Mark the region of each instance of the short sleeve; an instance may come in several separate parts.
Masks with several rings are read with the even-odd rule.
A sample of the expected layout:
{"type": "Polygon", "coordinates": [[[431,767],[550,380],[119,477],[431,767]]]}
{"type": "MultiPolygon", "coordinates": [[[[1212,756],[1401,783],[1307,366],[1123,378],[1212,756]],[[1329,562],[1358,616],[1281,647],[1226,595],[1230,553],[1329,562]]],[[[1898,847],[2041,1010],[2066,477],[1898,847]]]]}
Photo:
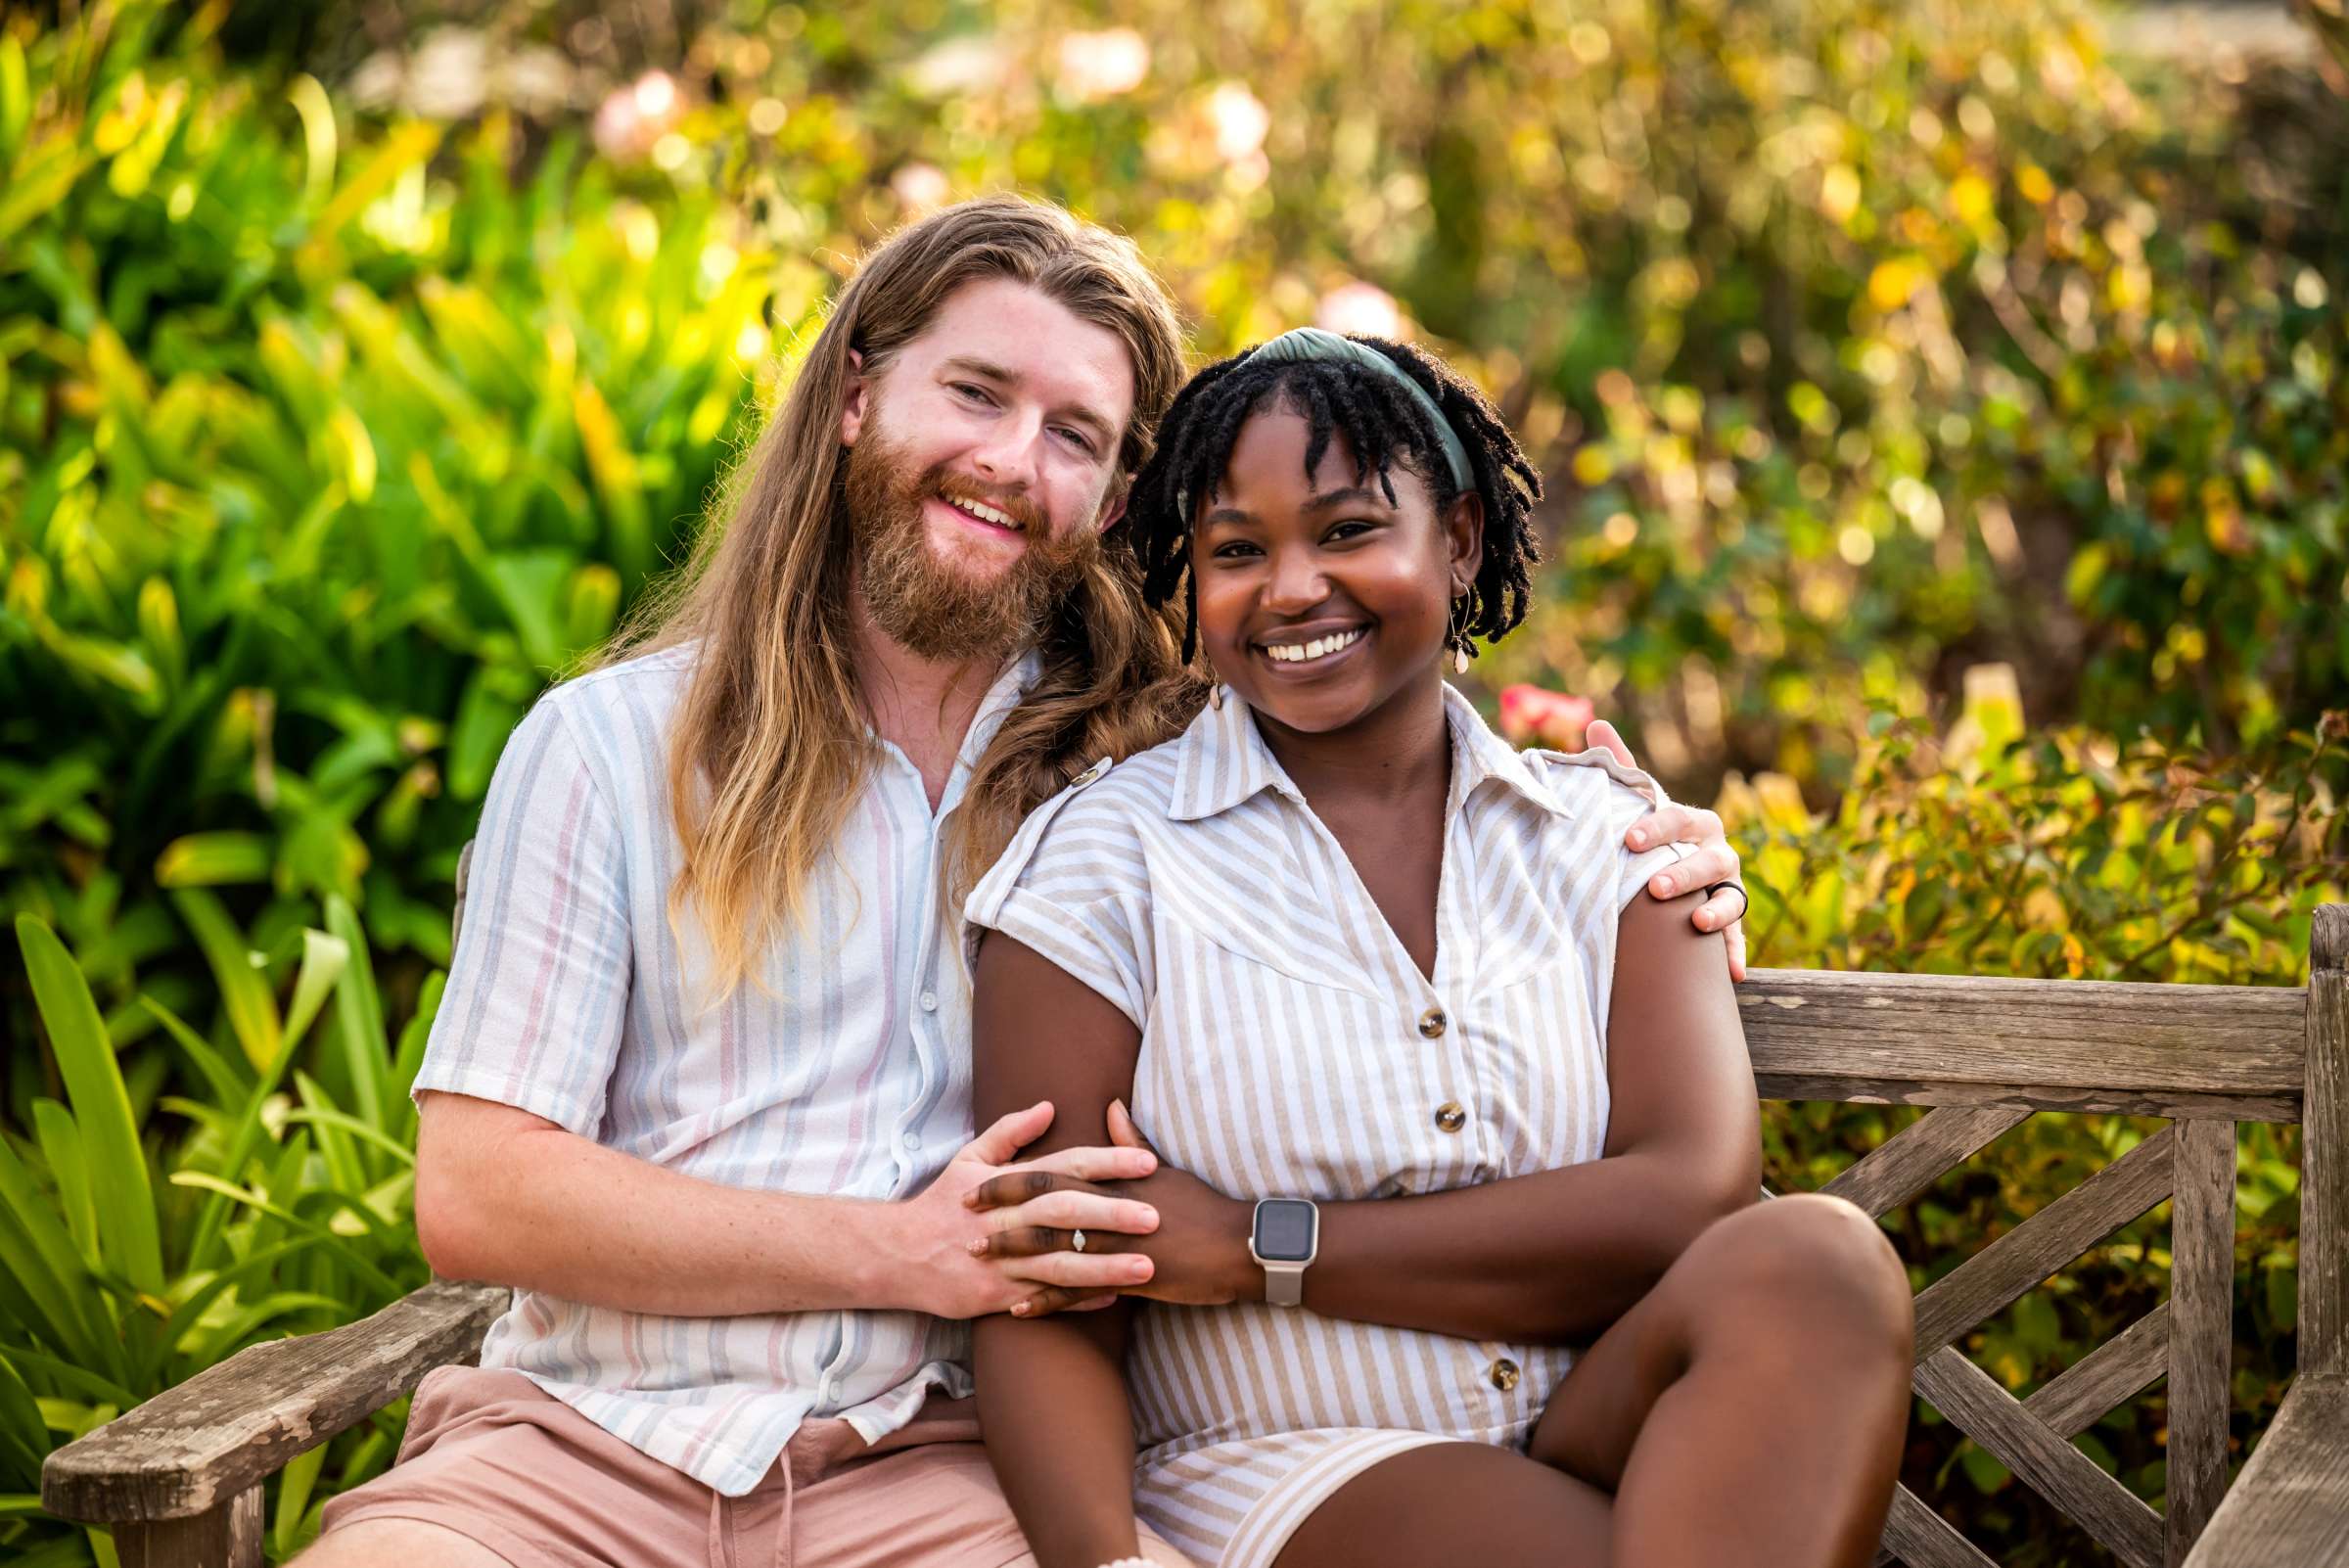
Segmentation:
{"type": "Polygon", "coordinates": [[[1553,752],[1528,753],[1539,758],[1553,781],[1581,781],[1580,800],[1595,799],[1604,827],[1604,842],[1613,855],[1616,879],[1613,908],[1619,913],[1643,892],[1650,877],[1693,853],[1690,846],[1672,843],[1634,853],[1623,841],[1635,821],[1671,803],[1661,784],[1644,771],[1623,765],[1610,752],[1595,748],[1572,756],[1553,752]],[[1603,784],[1587,774],[1563,773],[1567,769],[1588,769],[1603,778],[1603,784]]]}
{"type": "Polygon", "coordinates": [[[631,939],[621,825],[555,697],[539,700],[509,737],[492,778],[473,848],[464,913],[443,997],[433,1024],[414,1091],[444,1090],[514,1105],[583,1135],[594,1135],[603,1117],[607,1088],[622,1041],[631,981],[631,939]]]}
{"type": "Polygon", "coordinates": [[[1144,1027],[1153,989],[1147,867],[1142,845],[1111,783],[1076,786],[1036,808],[966,902],[966,957],[973,957],[983,932],[997,930],[1020,941],[1119,1008],[1137,1029],[1144,1027]]]}

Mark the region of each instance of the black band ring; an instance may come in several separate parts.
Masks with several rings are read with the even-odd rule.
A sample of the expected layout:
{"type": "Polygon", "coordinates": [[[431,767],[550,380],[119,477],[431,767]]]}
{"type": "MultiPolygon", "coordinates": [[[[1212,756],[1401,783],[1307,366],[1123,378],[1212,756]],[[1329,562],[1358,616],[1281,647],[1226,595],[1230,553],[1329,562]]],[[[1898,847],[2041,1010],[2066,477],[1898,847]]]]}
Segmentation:
{"type": "Polygon", "coordinates": [[[1741,905],[1738,915],[1734,918],[1741,921],[1750,906],[1750,897],[1742,884],[1734,880],[1727,880],[1707,886],[1706,892],[1708,900],[1724,889],[1735,889],[1740,895],[1741,905]]]}

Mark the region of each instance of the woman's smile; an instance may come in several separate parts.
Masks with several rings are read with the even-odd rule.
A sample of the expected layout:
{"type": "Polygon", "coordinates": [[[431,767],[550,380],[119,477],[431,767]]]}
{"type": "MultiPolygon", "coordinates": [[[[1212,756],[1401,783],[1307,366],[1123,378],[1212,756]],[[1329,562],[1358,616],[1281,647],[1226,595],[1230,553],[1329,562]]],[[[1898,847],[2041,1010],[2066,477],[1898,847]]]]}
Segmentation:
{"type": "Polygon", "coordinates": [[[1285,628],[1261,638],[1251,646],[1254,656],[1270,664],[1276,676],[1292,679],[1313,678],[1350,662],[1349,656],[1363,648],[1371,635],[1371,627],[1359,623],[1334,627],[1311,626],[1285,628]]]}

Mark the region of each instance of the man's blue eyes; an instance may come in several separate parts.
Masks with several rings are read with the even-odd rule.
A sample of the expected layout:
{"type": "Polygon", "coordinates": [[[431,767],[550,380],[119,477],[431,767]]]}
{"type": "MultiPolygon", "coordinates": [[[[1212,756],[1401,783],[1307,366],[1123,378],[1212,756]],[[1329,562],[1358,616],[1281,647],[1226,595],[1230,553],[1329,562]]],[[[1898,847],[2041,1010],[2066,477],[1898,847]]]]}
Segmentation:
{"type": "MultiPolygon", "coordinates": [[[[968,399],[988,407],[996,406],[996,399],[983,388],[967,383],[949,383],[950,389],[968,399]]],[[[1094,455],[1095,447],[1091,438],[1079,430],[1065,426],[1052,428],[1053,433],[1061,437],[1088,456],[1094,455]]]]}

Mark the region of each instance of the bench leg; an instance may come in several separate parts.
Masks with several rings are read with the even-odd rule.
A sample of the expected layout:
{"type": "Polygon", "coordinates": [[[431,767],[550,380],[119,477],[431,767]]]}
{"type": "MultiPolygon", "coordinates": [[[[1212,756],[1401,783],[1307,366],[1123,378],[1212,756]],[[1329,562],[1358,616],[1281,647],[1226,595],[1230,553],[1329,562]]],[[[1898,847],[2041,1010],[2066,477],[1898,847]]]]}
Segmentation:
{"type": "Polygon", "coordinates": [[[255,1484],[204,1513],[183,1518],[114,1525],[111,1531],[123,1568],[259,1568],[262,1562],[263,1488],[255,1484]]]}

